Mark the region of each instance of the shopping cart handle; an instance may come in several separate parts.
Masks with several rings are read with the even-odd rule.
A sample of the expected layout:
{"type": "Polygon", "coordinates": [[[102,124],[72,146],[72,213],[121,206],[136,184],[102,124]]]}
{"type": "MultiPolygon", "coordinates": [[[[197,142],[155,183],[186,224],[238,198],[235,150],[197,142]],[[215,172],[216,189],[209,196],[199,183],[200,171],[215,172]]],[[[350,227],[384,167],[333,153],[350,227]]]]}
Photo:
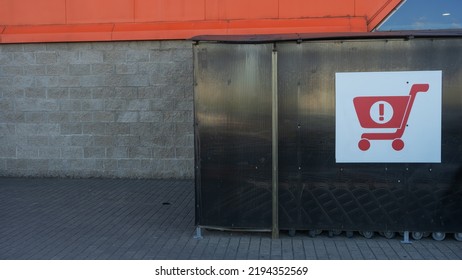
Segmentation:
{"type": "Polygon", "coordinates": [[[414,95],[419,92],[427,92],[429,88],[429,84],[413,84],[410,91],[410,95],[414,95]]]}

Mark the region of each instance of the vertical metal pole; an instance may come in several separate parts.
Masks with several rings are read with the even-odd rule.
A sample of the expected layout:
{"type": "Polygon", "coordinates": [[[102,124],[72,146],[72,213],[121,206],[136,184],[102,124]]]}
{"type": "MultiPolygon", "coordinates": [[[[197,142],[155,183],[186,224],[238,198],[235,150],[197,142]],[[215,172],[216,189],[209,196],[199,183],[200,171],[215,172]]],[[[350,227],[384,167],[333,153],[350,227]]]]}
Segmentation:
{"type": "Polygon", "coordinates": [[[279,238],[278,209],[279,211],[278,200],[278,88],[277,77],[278,79],[277,70],[278,69],[277,62],[277,54],[276,45],[274,45],[272,55],[272,238],[275,239],[279,238]]]}
{"type": "Polygon", "coordinates": [[[201,240],[203,239],[202,234],[201,228],[200,227],[196,227],[196,231],[194,236],[193,237],[194,239],[201,240]]]}
{"type": "Polygon", "coordinates": [[[409,231],[404,231],[403,240],[400,242],[403,244],[412,244],[412,242],[410,240],[409,235],[409,231]]]}

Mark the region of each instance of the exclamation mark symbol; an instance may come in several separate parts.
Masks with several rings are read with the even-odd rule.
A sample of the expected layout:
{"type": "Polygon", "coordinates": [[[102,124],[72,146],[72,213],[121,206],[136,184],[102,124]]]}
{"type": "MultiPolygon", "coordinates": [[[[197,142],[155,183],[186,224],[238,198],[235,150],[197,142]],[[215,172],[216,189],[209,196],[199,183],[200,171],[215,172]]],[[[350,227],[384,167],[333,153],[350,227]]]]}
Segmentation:
{"type": "Polygon", "coordinates": [[[384,103],[380,103],[379,106],[379,119],[380,121],[384,121],[384,103]]]}

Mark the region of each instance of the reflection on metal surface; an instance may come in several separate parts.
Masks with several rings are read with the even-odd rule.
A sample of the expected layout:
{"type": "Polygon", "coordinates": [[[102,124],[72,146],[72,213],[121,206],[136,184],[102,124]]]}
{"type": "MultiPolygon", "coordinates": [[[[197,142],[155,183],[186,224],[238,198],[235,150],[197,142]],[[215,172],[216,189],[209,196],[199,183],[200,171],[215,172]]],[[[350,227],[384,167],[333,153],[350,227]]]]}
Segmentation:
{"type": "MultiPolygon", "coordinates": [[[[462,38],[373,39],[296,42],[276,42],[277,55],[278,155],[278,225],[280,229],[370,231],[462,232],[462,131],[460,123],[462,114],[462,38]],[[443,70],[442,129],[442,164],[378,163],[335,164],[335,72],[414,71],[421,70],[443,70]]],[[[196,223],[200,226],[225,228],[272,229],[272,69],[272,44],[235,44],[200,42],[195,48],[196,186],[196,223]]]]}
{"type": "Polygon", "coordinates": [[[278,55],[276,50],[274,49],[272,53],[272,238],[274,239],[279,237],[279,215],[278,188],[279,190],[278,183],[279,183],[278,176],[279,171],[278,164],[279,163],[278,158],[278,106],[278,55]]]}
{"type": "Polygon", "coordinates": [[[311,42],[298,44],[289,42],[278,44],[279,62],[279,110],[280,124],[279,175],[280,229],[337,229],[371,231],[402,231],[406,229],[414,231],[459,231],[462,227],[462,222],[456,220],[462,215],[462,207],[455,207],[455,203],[462,205],[461,181],[454,186],[451,181],[461,164],[462,152],[460,144],[454,141],[462,138],[462,131],[456,118],[462,119],[462,73],[459,66],[462,61],[462,39],[416,39],[412,40],[367,40],[311,42]],[[335,164],[335,72],[412,71],[415,70],[443,70],[443,164],[335,164]]]}
{"type": "Polygon", "coordinates": [[[271,229],[271,170],[272,162],[271,117],[272,71],[271,62],[272,45],[222,45],[202,43],[195,46],[195,73],[196,163],[196,182],[197,198],[196,219],[198,224],[214,227],[253,229],[271,229]]]}

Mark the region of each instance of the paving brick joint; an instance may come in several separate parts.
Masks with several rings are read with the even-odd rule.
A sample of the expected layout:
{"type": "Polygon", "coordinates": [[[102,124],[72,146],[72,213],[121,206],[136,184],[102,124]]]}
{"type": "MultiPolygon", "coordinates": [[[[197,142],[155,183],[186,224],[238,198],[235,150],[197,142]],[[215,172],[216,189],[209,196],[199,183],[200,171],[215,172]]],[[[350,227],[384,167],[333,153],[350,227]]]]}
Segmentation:
{"type": "Polygon", "coordinates": [[[110,260],[119,259],[130,260],[157,259],[164,260],[185,259],[242,259],[261,260],[278,259],[352,260],[376,259],[385,260],[462,260],[462,242],[456,241],[449,236],[443,241],[437,241],[427,238],[408,244],[402,244],[399,236],[393,239],[377,236],[371,239],[365,239],[357,234],[348,239],[345,235],[330,237],[326,233],[311,239],[306,232],[297,233],[294,237],[290,237],[287,232],[281,232],[281,239],[271,239],[270,233],[258,233],[203,230],[203,240],[193,239],[195,233],[194,216],[194,183],[190,180],[66,179],[56,179],[0,178],[0,259],[7,260],[76,260],[110,260]]]}

